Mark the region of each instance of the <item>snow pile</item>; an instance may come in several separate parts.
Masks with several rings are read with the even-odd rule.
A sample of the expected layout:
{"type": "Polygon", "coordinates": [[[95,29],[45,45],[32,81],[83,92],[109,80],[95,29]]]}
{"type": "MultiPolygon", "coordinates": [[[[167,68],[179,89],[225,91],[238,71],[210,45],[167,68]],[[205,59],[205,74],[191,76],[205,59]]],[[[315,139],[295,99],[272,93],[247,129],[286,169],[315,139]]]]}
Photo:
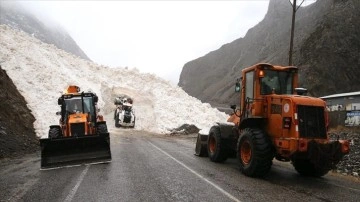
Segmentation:
{"type": "Polygon", "coordinates": [[[36,119],[34,126],[39,137],[46,137],[50,125],[58,124],[59,117],[54,114],[61,109],[57,104],[57,99],[68,85],[77,85],[84,91],[91,90],[99,96],[99,106],[108,123],[108,127],[113,126],[112,114],[115,107],[112,101],[120,94],[126,94],[134,99],[134,109],[136,113],[136,130],[144,130],[156,133],[166,133],[184,124],[193,124],[200,128],[202,133],[208,133],[209,128],[216,122],[225,122],[227,115],[213,108],[208,103],[202,103],[197,99],[188,95],[179,87],[172,85],[168,82],[152,74],[142,74],[137,69],[117,68],[111,68],[87,61],[59,49],[53,45],[45,44],[23,32],[12,29],[5,25],[0,25],[0,60],[2,68],[6,71],[28,103],[28,105],[36,119]]]}

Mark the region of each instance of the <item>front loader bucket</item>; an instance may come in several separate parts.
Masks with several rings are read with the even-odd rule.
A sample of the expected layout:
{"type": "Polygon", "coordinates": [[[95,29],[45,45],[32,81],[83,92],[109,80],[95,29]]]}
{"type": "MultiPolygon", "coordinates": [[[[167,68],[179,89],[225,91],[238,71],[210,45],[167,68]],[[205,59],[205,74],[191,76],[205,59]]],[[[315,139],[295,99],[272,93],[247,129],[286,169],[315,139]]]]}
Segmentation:
{"type": "Polygon", "coordinates": [[[41,153],[41,169],[51,168],[72,165],[84,164],[89,163],[98,163],[107,162],[111,161],[110,138],[108,133],[97,135],[88,135],[80,137],[73,137],[52,139],[48,138],[44,139],[40,139],[41,153]]]}

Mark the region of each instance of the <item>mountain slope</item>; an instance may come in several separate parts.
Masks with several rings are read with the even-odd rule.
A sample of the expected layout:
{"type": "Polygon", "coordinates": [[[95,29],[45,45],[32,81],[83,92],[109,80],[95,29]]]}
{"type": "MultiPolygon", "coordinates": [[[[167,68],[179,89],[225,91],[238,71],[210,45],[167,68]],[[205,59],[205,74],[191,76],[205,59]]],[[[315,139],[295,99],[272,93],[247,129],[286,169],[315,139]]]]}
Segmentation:
{"type": "Polygon", "coordinates": [[[27,107],[27,104],[24,98],[19,92],[14,84],[5,71],[0,67],[0,101],[1,99],[0,108],[0,159],[2,158],[20,155],[37,151],[39,147],[38,142],[33,125],[35,119],[31,112],[27,107]]]}
{"type": "MultiPolygon", "coordinates": [[[[352,75],[360,75],[359,60],[359,16],[357,11],[360,7],[358,0],[329,0],[327,1],[319,1],[306,7],[301,7],[297,12],[296,19],[294,45],[294,64],[299,67],[301,84],[309,89],[310,94],[316,96],[360,90],[360,80],[352,79],[352,75]],[[342,74],[334,74],[340,71],[342,74]],[[340,81],[341,85],[337,85],[340,81]]],[[[257,25],[248,31],[245,37],[224,45],[217,50],[185,64],[180,76],[179,84],[188,94],[215,105],[237,103],[238,99],[234,92],[234,82],[240,75],[241,69],[259,62],[265,62],[273,64],[287,65],[290,38],[291,16],[291,7],[288,1],[278,0],[270,0],[268,12],[263,20],[257,25]]]]}
{"type": "Polygon", "coordinates": [[[21,30],[39,39],[44,42],[49,44],[53,44],[60,49],[62,49],[68,52],[78,56],[83,59],[90,60],[87,56],[71,37],[61,26],[54,22],[50,25],[45,24],[37,18],[20,4],[16,2],[6,1],[1,1],[0,6],[0,24],[5,24],[13,28],[21,30]]]}

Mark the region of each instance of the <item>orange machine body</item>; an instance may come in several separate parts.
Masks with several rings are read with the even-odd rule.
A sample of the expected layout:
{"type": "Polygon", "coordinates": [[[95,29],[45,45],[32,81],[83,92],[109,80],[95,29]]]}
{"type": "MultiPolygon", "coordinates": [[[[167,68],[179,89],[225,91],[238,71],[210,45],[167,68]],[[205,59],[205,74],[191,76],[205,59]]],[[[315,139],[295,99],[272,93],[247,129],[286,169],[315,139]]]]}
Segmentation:
{"type": "MultiPolygon", "coordinates": [[[[256,64],[256,65],[243,69],[241,80],[240,111],[238,111],[239,117],[234,113],[229,117],[228,121],[240,126],[239,130],[245,127],[240,125],[243,120],[251,118],[256,119],[263,119],[264,129],[270,137],[276,150],[277,156],[288,159],[297,152],[307,152],[309,141],[314,141],[320,144],[326,144],[330,142],[327,134],[328,116],[326,109],[326,102],[319,98],[311,97],[297,94],[295,90],[298,86],[298,71],[297,67],[291,66],[275,66],[268,64],[256,64]],[[279,89],[273,88],[269,91],[264,90],[264,85],[267,85],[262,81],[270,73],[274,75],[278,80],[278,84],[273,84],[279,86],[279,89]]],[[[349,152],[349,144],[346,140],[341,142],[341,150],[345,154],[349,152]]]]}
{"type": "Polygon", "coordinates": [[[291,161],[297,171],[301,174],[305,175],[322,176],[335,167],[345,154],[349,153],[349,140],[331,140],[328,136],[328,117],[325,101],[319,98],[306,96],[306,89],[298,87],[298,68],[293,66],[277,66],[264,63],[260,63],[243,69],[241,78],[236,81],[235,92],[240,92],[240,106],[232,105],[233,112],[227,121],[232,123],[217,123],[210,128],[209,134],[199,134],[194,153],[199,156],[209,156],[210,160],[216,162],[222,162],[235,154],[239,160],[240,169],[245,175],[257,177],[266,175],[270,170],[273,158],[282,161],[291,161]]]}
{"type": "Polygon", "coordinates": [[[110,135],[108,132],[106,123],[101,115],[98,114],[99,110],[97,107],[98,98],[96,94],[91,92],[80,92],[80,87],[71,85],[67,88],[58,100],[61,110],[55,114],[62,116],[59,120],[59,125],[51,125],[49,131],[48,138],[44,138],[40,139],[41,153],[41,168],[48,168],[60,166],[91,162],[108,162],[111,160],[110,141],[110,135]]]}

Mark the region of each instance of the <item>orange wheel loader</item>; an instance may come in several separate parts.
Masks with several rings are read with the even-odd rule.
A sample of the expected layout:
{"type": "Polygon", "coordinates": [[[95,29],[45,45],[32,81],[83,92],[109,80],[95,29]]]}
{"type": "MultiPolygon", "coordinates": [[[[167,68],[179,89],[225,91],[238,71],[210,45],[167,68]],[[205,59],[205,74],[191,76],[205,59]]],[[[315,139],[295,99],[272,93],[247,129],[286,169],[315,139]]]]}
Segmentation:
{"type": "Polygon", "coordinates": [[[48,134],[48,138],[40,139],[41,155],[41,167],[42,169],[87,163],[98,163],[111,161],[110,136],[108,132],[106,123],[101,115],[98,114],[97,103],[98,99],[97,95],[91,92],[80,92],[80,88],[77,86],[68,86],[68,87],[58,100],[58,104],[61,106],[61,111],[56,113],[56,114],[61,116],[59,123],[59,125],[51,125],[48,134]]]}
{"type": "Polygon", "coordinates": [[[219,123],[211,127],[208,135],[199,134],[196,143],[195,154],[199,156],[208,156],[212,162],[224,162],[228,157],[237,156],[241,172],[248,176],[255,177],[264,177],[271,169],[273,157],[278,160],[291,162],[298,173],[302,175],[321,177],[335,167],[345,154],[349,153],[349,142],[345,140],[330,140],[327,132],[328,118],[325,101],[319,98],[306,96],[306,89],[298,87],[298,68],[293,66],[275,66],[270,64],[260,63],[242,70],[242,75],[235,85],[235,92],[240,92],[240,107],[232,105],[233,112],[225,123],[219,123]]]}

